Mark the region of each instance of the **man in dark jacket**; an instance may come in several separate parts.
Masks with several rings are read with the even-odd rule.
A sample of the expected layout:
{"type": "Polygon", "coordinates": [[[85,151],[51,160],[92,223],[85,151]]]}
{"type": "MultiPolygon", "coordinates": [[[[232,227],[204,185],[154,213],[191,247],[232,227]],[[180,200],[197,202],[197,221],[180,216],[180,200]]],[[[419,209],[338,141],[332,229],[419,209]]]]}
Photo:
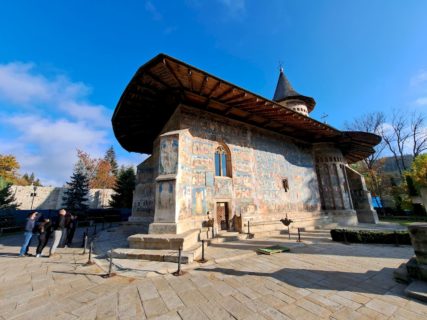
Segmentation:
{"type": "Polygon", "coordinates": [[[64,228],[65,228],[65,219],[66,211],[65,209],[61,209],[58,213],[58,217],[54,228],[54,241],[50,250],[50,252],[49,256],[50,256],[54,255],[57,248],[60,242],[64,228]]]}
{"type": "Polygon", "coordinates": [[[35,221],[37,214],[37,212],[31,212],[27,217],[25,228],[24,237],[24,242],[22,246],[20,251],[19,256],[24,256],[27,252],[29,244],[33,235],[33,230],[35,225],[35,221]]]}
{"type": "Polygon", "coordinates": [[[41,255],[42,251],[46,245],[49,239],[52,232],[51,230],[52,226],[52,222],[48,219],[44,219],[36,226],[37,232],[39,235],[39,242],[36,251],[36,256],[38,259],[41,255]]]}

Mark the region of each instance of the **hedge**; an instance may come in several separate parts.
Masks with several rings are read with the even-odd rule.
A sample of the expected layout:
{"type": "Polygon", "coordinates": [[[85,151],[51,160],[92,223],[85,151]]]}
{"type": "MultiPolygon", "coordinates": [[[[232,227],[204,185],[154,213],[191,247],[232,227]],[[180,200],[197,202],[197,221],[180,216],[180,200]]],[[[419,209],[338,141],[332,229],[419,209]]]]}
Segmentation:
{"type": "Polygon", "coordinates": [[[333,241],[343,242],[358,243],[365,243],[388,244],[398,244],[411,245],[410,237],[407,231],[392,232],[388,232],[365,230],[356,230],[336,229],[332,229],[330,233],[333,241]]]}

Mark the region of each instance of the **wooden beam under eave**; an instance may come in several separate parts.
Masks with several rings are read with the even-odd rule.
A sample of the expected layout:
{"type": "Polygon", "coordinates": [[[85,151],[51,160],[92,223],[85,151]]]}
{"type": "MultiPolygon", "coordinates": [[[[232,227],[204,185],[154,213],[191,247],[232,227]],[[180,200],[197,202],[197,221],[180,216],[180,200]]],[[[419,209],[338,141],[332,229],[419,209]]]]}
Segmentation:
{"type": "Polygon", "coordinates": [[[212,96],[216,91],[218,89],[221,87],[221,81],[218,81],[217,83],[208,94],[207,97],[208,99],[212,97],[212,96]]]}
{"type": "Polygon", "coordinates": [[[163,87],[168,88],[170,87],[170,85],[166,83],[161,79],[155,75],[148,71],[148,72],[143,73],[143,75],[142,77],[146,76],[150,77],[150,78],[163,86],[163,87]]]}
{"type": "Polygon", "coordinates": [[[237,89],[233,88],[235,87],[230,87],[229,89],[225,91],[221,94],[220,95],[215,97],[215,100],[220,101],[220,99],[226,96],[237,89]]]}
{"type": "Polygon", "coordinates": [[[202,93],[207,83],[209,78],[208,76],[204,76],[204,78],[199,89],[199,95],[203,95],[202,93]]]}
{"type": "Polygon", "coordinates": [[[248,108],[259,105],[261,102],[264,103],[264,101],[260,101],[260,99],[258,98],[250,98],[246,100],[239,101],[239,103],[230,103],[233,107],[238,108],[248,107],[248,108]]]}
{"type": "Polygon", "coordinates": [[[163,63],[168,70],[172,75],[173,77],[178,83],[183,89],[184,87],[181,81],[174,71],[173,69],[166,60],[167,59],[163,59],[163,63]]]}
{"type": "Polygon", "coordinates": [[[193,91],[194,91],[193,82],[192,74],[192,70],[190,69],[189,68],[187,73],[188,77],[188,80],[190,84],[190,90],[193,91]]]}
{"type": "Polygon", "coordinates": [[[227,99],[220,101],[223,103],[227,103],[225,104],[231,103],[236,100],[238,100],[246,96],[247,94],[248,93],[244,92],[242,93],[241,93],[237,95],[231,97],[227,99]]]}
{"type": "Polygon", "coordinates": [[[256,105],[260,103],[259,100],[259,98],[252,98],[254,97],[237,102],[233,103],[228,103],[231,105],[237,108],[244,108],[253,106],[254,104],[256,105]]]}

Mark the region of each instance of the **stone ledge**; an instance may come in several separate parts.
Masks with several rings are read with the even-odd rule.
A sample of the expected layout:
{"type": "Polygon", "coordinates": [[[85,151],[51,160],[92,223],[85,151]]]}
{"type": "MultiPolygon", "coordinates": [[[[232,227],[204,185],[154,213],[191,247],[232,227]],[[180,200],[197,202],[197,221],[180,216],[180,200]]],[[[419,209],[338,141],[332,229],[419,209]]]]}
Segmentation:
{"type": "Polygon", "coordinates": [[[188,249],[197,243],[200,230],[190,230],[181,234],[136,234],[129,237],[128,238],[129,247],[132,249],[143,249],[166,250],[178,250],[181,246],[184,251],[188,249]]]}
{"type": "MultiPolygon", "coordinates": [[[[139,259],[152,261],[167,262],[171,262],[178,263],[178,250],[170,250],[138,249],[120,248],[112,250],[112,257],[118,259],[139,259]]],[[[190,264],[201,255],[201,246],[202,245],[198,244],[185,251],[181,251],[181,263],[186,264],[190,264]]]]}
{"type": "Polygon", "coordinates": [[[416,280],[412,281],[405,290],[405,294],[410,297],[415,298],[422,301],[427,302],[427,283],[424,281],[416,280]]]}

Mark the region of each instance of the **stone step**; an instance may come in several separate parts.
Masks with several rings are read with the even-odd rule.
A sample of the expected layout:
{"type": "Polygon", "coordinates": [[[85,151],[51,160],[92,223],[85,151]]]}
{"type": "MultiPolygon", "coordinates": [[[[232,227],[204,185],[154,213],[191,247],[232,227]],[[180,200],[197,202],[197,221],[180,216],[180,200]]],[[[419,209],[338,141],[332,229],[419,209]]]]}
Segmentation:
{"type": "MultiPolygon", "coordinates": [[[[118,259],[137,259],[153,261],[166,262],[171,262],[178,263],[178,250],[166,250],[144,249],[119,248],[112,250],[112,257],[118,259]]],[[[181,252],[181,263],[186,264],[192,263],[201,256],[202,249],[201,244],[197,244],[181,252]]]]}
{"type": "Polygon", "coordinates": [[[223,233],[218,233],[215,238],[207,239],[206,240],[208,244],[213,243],[217,244],[227,242],[235,241],[244,240],[249,238],[248,234],[236,232],[221,232],[223,233]]]}
{"type": "Polygon", "coordinates": [[[166,250],[178,250],[181,246],[185,252],[187,250],[195,245],[198,241],[200,230],[194,229],[195,230],[190,230],[181,234],[136,234],[129,237],[128,238],[129,247],[132,249],[143,249],[166,250]]]}

